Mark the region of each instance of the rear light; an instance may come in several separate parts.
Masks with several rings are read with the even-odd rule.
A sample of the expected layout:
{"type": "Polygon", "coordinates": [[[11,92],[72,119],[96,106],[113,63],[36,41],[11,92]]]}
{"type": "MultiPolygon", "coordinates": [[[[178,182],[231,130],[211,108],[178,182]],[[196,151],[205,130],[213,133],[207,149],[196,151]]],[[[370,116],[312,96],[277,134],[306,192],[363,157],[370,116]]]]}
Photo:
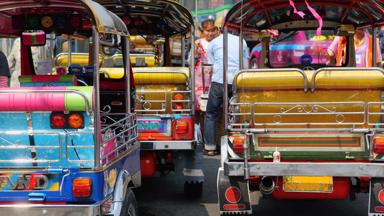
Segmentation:
{"type": "Polygon", "coordinates": [[[374,136],[373,139],[373,149],[374,153],[380,154],[384,154],[384,136],[374,136]]]}
{"type": "Polygon", "coordinates": [[[76,197],[90,197],[92,193],[92,180],[89,178],[75,178],[72,182],[72,195],[76,197]]]}
{"type": "Polygon", "coordinates": [[[176,125],[175,130],[177,134],[184,134],[188,132],[188,122],[181,120],[176,120],[176,125]]]}
{"type": "Polygon", "coordinates": [[[175,100],[175,102],[173,106],[174,109],[183,109],[183,104],[182,102],[178,102],[176,101],[180,101],[184,100],[184,95],[180,93],[176,93],[175,95],[174,93],[173,100],[175,100]]]}
{"type": "Polygon", "coordinates": [[[241,135],[232,135],[234,136],[230,136],[229,138],[232,144],[232,148],[234,152],[238,154],[242,154],[244,150],[243,147],[243,146],[245,142],[245,136],[241,135]]]}
{"type": "Polygon", "coordinates": [[[80,129],[84,128],[84,118],[82,113],[77,113],[79,112],[73,113],[65,114],[61,112],[52,112],[50,118],[50,122],[51,128],[58,129],[80,129]]]}
{"type": "Polygon", "coordinates": [[[53,128],[63,128],[65,127],[66,119],[64,114],[60,113],[52,113],[51,116],[50,121],[52,129],[53,128]]]}
{"type": "Polygon", "coordinates": [[[70,128],[78,129],[79,128],[83,128],[84,124],[83,116],[78,113],[73,113],[75,114],[70,114],[68,118],[68,124],[70,128]]]}

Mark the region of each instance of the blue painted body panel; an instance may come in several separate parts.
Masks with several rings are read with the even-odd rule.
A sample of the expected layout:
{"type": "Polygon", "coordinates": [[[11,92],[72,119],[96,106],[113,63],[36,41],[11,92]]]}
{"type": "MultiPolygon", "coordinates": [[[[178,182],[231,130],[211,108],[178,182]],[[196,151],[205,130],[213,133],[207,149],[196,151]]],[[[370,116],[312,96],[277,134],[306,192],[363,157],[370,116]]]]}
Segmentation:
{"type": "MultiPolygon", "coordinates": [[[[88,115],[84,114],[85,127],[82,129],[51,129],[50,124],[50,112],[32,112],[31,114],[34,137],[35,149],[38,160],[50,160],[59,159],[61,154],[61,160],[57,162],[53,162],[49,164],[45,162],[40,162],[33,164],[31,162],[21,163],[16,163],[0,161],[0,176],[8,176],[11,181],[15,183],[14,185],[10,185],[3,181],[6,178],[0,178],[0,202],[26,202],[33,203],[34,201],[29,200],[31,195],[42,195],[45,202],[87,203],[99,203],[114,192],[114,177],[124,171],[129,173],[129,175],[134,175],[140,172],[140,148],[138,147],[126,153],[106,168],[96,171],[92,170],[94,163],[93,161],[83,162],[75,162],[70,160],[93,160],[94,156],[94,141],[93,126],[88,115]],[[21,176],[32,176],[34,175],[44,175],[48,177],[49,181],[47,187],[44,189],[33,190],[29,189],[15,189],[16,181],[21,176]],[[92,178],[92,195],[87,198],[77,198],[72,196],[72,183],[73,179],[79,177],[92,178]],[[69,149],[66,153],[66,142],[70,146],[82,146],[82,148],[75,148],[69,149]],[[47,169],[38,168],[42,166],[51,168],[47,169]],[[51,134],[44,134],[41,132],[48,132],[51,134]],[[61,170],[69,170],[70,172],[64,172],[61,170]],[[37,168],[25,168],[35,166],[37,168]],[[2,169],[2,167],[8,167],[8,169],[2,169]]],[[[31,159],[32,151],[30,147],[30,139],[27,124],[27,116],[25,112],[0,112],[0,147],[12,145],[18,147],[13,149],[5,149],[0,148],[0,160],[25,159],[31,159]]]]}

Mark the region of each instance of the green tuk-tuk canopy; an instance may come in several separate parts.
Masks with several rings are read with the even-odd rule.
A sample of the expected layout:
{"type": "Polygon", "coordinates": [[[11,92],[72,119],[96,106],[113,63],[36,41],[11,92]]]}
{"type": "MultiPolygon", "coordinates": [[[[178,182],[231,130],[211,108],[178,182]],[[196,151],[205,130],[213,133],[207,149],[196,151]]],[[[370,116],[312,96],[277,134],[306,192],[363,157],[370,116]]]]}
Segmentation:
{"type": "Polygon", "coordinates": [[[184,7],[175,1],[165,0],[121,0],[117,1],[107,0],[95,0],[99,3],[120,17],[128,27],[129,30],[132,35],[159,35],[170,36],[178,34],[185,34],[190,31],[191,26],[193,26],[193,19],[191,13],[184,7]]]}
{"type": "Polygon", "coordinates": [[[73,16],[81,16],[82,24],[81,29],[75,29],[81,31],[91,31],[91,26],[89,21],[94,22],[99,33],[110,33],[124,35],[128,35],[128,31],[125,24],[123,23],[121,19],[94,1],[88,0],[34,0],[12,1],[8,1],[0,0],[0,35],[19,36],[22,31],[29,30],[33,30],[39,27],[34,27],[31,29],[31,20],[36,18],[38,26],[40,20],[35,17],[46,15],[51,16],[54,28],[58,21],[58,16],[63,14],[69,19],[73,16]]]}
{"type": "MultiPolygon", "coordinates": [[[[266,1],[254,0],[242,0],[232,7],[225,18],[224,27],[228,28],[229,31],[236,32],[242,31],[247,32],[258,31],[268,29],[282,29],[290,28],[290,22],[302,20],[306,21],[301,24],[301,28],[316,28],[318,22],[309,22],[316,20],[308,9],[304,0],[293,0],[298,11],[303,11],[305,14],[303,20],[299,15],[295,14],[290,4],[289,0],[270,0],[266,1]]],[[[306,0],[309,4],[322,18],[324,23],[324,27],[335,27],[341,24],[350,24],[356,27],[373,26],[379,26],[384,24],[384,0],[306,0]]]]}

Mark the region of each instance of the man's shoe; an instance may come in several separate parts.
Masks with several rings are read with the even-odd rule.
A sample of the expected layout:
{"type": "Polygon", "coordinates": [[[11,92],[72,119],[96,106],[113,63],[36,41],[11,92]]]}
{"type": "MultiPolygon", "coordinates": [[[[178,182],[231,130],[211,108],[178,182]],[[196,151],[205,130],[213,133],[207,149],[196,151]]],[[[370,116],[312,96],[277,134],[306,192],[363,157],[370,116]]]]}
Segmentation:
{"type": "Polygon", "coordinates": [[[205,155],[210,156],[215,156],[217,154],[216,151],[212,150],[205,150],[204,153],[205,155]]]}

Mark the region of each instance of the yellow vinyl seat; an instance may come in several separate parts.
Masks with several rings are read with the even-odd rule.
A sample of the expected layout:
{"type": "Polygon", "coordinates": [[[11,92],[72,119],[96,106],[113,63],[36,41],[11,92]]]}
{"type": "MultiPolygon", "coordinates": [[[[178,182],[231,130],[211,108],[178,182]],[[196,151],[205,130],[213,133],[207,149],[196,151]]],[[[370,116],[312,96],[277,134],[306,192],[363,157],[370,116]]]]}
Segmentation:
{"type": "MultiPolygon", "coordinates": [[[[180,94],[184,95],[184,99],[189,99],[189,94],[183,92],[187,90],[188,79],[188,68],[180,67],[154,67],[148,68],[133,68],[135,85],[137,98],[136,105],[136,110],[160,110],[165,109],[165,113],[172,113],[171,109],[172,109],[171,101],[178,92],[182,92],[180,94]]],[[[152,112],[156,113],[157,111],[152,112]]]]}
{"type": "MultiPolygon", "coordinates": [[[[313,127],[373,127],[370,125],[366,124],[365,113],[367,109],[371,112],[381,112],[381,98],[384,85],[384,75],[380,69],[370,68],[365,68],[360,70],[354,69],[327,69],[319,72],[316,76],[314,84],[312,82],[314,71],[304,71],[308,78],[308,91],[304,92],[304,80],[303,76],[296,72],[268,72],[268,69],[260,72],[243,72],[234,79],[236,96],[234,101],[238,103],[235,111],[241,113],[249,113],[246,115],[242,115],[235,120],[241,123],[255,122],[259,127],[304,127],[308,128],[313,127]]],[[[380,114],[368,115],[368,122],[372,123],[380,121],[380,114]]]]}

